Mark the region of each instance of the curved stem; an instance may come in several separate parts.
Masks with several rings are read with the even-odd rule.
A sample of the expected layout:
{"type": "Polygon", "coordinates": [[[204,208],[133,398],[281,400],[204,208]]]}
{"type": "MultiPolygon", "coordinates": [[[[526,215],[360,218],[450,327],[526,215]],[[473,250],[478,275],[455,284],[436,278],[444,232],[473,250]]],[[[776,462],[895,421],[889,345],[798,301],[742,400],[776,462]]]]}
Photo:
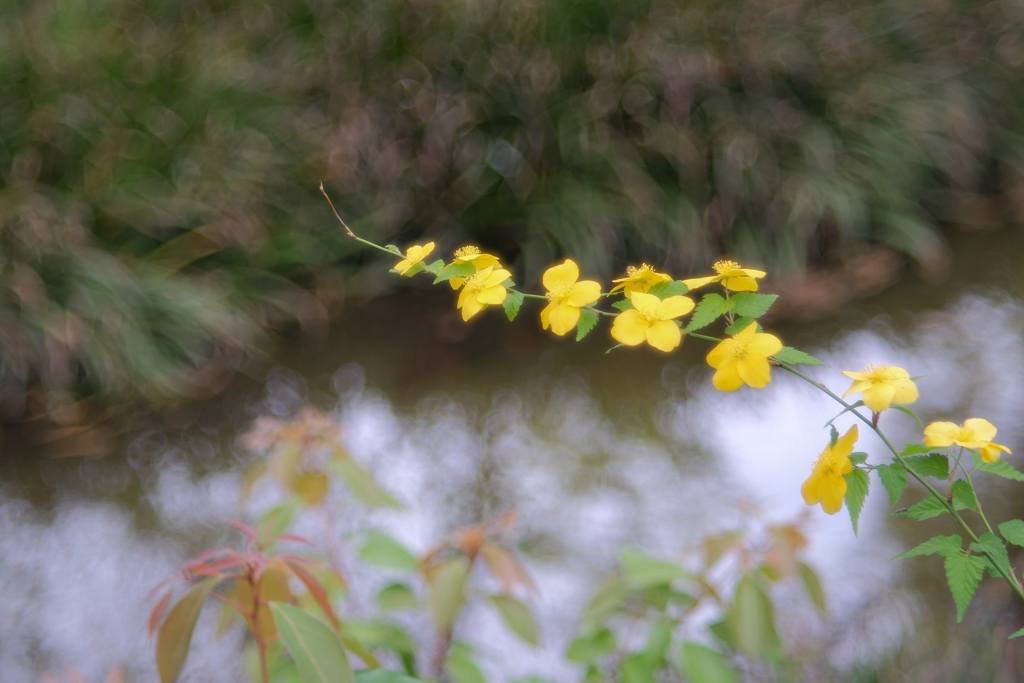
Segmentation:
{"type": "Polygon", "coordinates": [[[357,236],[353,232],[347,225],[336,210],[321,181],[319,187],[320,190],[327,200],[335,216],[345,230],[349,237],[361,243],[387,253],[390,255],[404,257],[404,254],[381,246],[357,236]]]}
{"type": "MultiPolygon", "coordinates": [[[[937,491],[934,486],[923,477],[909,467],[904,458],[895,448],[878,426],[869,418],[863,415],[854,409],[841,398],[822,384],[815,381],[789,365],[776,360],[778,366],[799,377],[824,393],[840,404],[866,424],[877,434],[893,454],[897,462],[934,496],[941,501],[943,505],[973,542],[978,542],[978,537],[966,522],[959,514],[949,499],[937,491]]],[[[1006,570],[997,562],[993,554],[987,550],[982,550],[983,554],[987,557],[1018,596],[1024,601],[1024,589],[1017,582],[1015,576],[1007,574],[1006,570]]]]}

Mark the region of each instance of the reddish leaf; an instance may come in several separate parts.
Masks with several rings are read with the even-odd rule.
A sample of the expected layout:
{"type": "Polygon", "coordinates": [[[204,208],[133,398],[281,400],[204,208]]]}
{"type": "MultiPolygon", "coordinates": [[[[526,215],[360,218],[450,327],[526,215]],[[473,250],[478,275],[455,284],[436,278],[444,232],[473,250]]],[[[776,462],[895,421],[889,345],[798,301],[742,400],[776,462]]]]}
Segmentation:
{"type": "Polygon", "coordinates": [[[509,549],[496,543],[488,541],[482,546],[482,554],[485,562],[494,574],[502,583],[506,591],[511,591],[518,583],[535,592],[535,586],[524,569],[509,549]]]}
{"type": "Polygon", "coordinates": [[[238,557],[228,557],[191,567],[187,569],[194,574],[205,576],[220,576],[226,578],[221,570],[243,566],[247,563],[244,557],[238,557]]]}
{"type": "Polygon", "coordinates": [[[148,635],[151,637],[155,630],[168,606],[173,595],[174,590],[170,588],[160,600],[151,612],[148,622],[148,635]]]}
{"type": "Polygon", "coordinates": [[[215,578],[209,578],[197,584],[185,594],[171,610],[160,631],[157,642],[156,653],[156,661],[161,683],[175,683],[186,660],[196,622],[206,598],[220,580],[215,578]]]}
{"type": "Polygon", "coordinates": [[[277,537],[273,540],[274,542],[281,541],[287,541],[301,543],[311,545],[316,545],[313,541],[300,536],[290,534],[286,534],[277,537]]]}
{"type": "Polygon", "coordinates": [[[287,559],[285,563],[290,571],[305,585],[310,594],[320,607],[336,630],[340,629],[340,624],[333,610],[326,590],[316,577],[301,564],[287,559]]]}
{"type": "Polygon", "coordinates": [[[229,524],[244,533],[248,537],[247,550],[252,544],[256,540],[257,536],[256,532],[242,523],[231,520],[225,520],[229,524]]]}

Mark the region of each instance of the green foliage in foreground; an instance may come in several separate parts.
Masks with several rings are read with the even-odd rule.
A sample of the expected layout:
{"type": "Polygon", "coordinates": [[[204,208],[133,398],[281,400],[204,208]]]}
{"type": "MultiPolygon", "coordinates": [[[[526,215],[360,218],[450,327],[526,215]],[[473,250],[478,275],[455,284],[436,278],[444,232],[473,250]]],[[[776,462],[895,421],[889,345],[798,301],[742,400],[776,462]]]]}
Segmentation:
{"type": "Polygon", "coordinates": [[[1020,156],[1020,18],[1002,3],[810,2],[767,13],[758,2],[593,1],[564,3],[407,3],[394,1],[172,2],[21,2],[0,8],[0,413],[9,418],[48,410],[55,419],[80,397],[142,394],[152,399],[209,393],[263,344],[262,331],[296,323],[316,330],[342,293],[376,293],[382,285],[368,277],[345,283],[344,274],[371,258],[341,232],[315,188],[321,177],[359,233],[384,244],[428,236],[446,250],[470,239],[505,253],[522,280],[532,282],[557,253],[571,253],[604,280],[619,271],[619,258],[642,259],[683,272],[704,268],[722,251],[783,271],[835,256],[840,245],[874,240],[928,261],[940,245],[920,200],[929,191],[951,187],[961,192],[1013,186],[1020,156]]]}

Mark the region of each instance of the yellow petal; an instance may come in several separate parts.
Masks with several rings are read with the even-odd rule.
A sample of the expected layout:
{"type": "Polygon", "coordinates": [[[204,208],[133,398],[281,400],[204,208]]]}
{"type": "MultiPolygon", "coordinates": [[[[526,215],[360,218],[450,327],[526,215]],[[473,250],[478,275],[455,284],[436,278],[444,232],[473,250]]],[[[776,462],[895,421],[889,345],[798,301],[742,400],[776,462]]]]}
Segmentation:
{"type": "Polygon", "coordinates": [[[873,412],[881,412],[889,409],[896,390],[891,384],[876,383],[862,392],[864,404],[873,412]]]}
{"type": "Polygon", "coordinates": [[[723,278],[722,282],[725,288],[731,291],[741,292],[742,291],[758,291],[758,283],[752,278],[740,276],[742,277],[735,277],[723,278]]]}
{"type": "Polygon", "coordinates": [[[966,420],[963,426],[973,432],[976,441],[990,441],[996,436],[997,428],[985,419],[979,418],[971,418],[966,420]]]}
{"type": "Polygon", "coordinates": [[[458,300],[457,307],[459,309],[463,308],[464,304],[468,297],[469,297],[475,293],[475,290],[471,290],[465,288],[460,292],[458,300]]]}
{"type": "Polygon", "coordinates": [[[575,283],[572,288],[567,300],[569,304],[578,308],[594,302],[600,298],[601,292],[601,284],[595,281],[583,281],[575,283]]]}
{"type": "Polygon", "coordinates": [[[734,358],[725,358],[718,367],[717,371],[713,377],[713,384],[717,389],[725,391],[733,391],[740,388],[744,383],[737,369],[738,361],[734,358]]]}
{"type": "Polygon", "coordinates": [[[550,268],[546,270],[542,277],[542,281],[546,289],[553,290],[558,284],[566,284],[570,285],[576,282],[580,273],[577,266],[571,259],[567,259],[564,263],[550,268]]]}
{"type": "Polygon", "coordinates": [[[960,430],[959,426],[950,422],[933,422],[924,428],[925,444],[931,447],[946,447],[954,444],[954,437],[960,430]]]}
{"type": "Polygon", "coordinates": [[[997,461],[1000,457],[1002,452],[1011,453],[1010,449],[1004,446],[990,442],[979,449],[979,455],[984,461],[989,463],[997,461]]]}
{"type": "Polygon", "coordinates": [[[855,423],[844,435],[840,437],[832,448],[833,455],[842,458],[847,458],[852,452],[859,435],[858,427],[855,423]]]}
{"type": "Polygon", "coordinates": [[[460,277],[451,277],[448,281],[452,289],[455,290],[459,289],[462,285],[466,278],[460,277]]]}
{"type": "Polygon", "coordinates": [[[762,278],[766,276],[766,272],[752,269],[739,269],[739,272],[749,277],[754,278],[762,278]]]}
{"type": "Polygon", "coordinates": [[[733,350],[735,346],[735,342],[732,338],[721,341],[707,356],[706,360],[712,368],[719,368],[725,359],[732,356],[733,350]]]}
{"type": "Polygon", "coordinates": [[[865,373],[848,371],[843,371],[840,373],[855,380],[862,381],[867,380],[869,376],[865,373]]]}
{"type": "Polygon", "coordinates": [[[563,302],[557,302],[554,308],[550,311],[549,316],[552,331],[559,336],[565,335],[575,327],[578,321],[580,314],[579,308],[567,304],[563,302]]]}
{"type": "Polygon", "coordinates": [[[489,304],[494,305],[503,303],[506,297],[506,289],[500,285],[486,288],[479,292],[477,297],[479,301],[485,304],[489,304]]]}
{"type": "Polygon", "coordinates": [[[909,372],[902,368],[893,366],[890,366],[885,368],[882,374],[884,380],[888,381],[890,380],[905,379],[910,377],[909,372]]]}
{"type": "Polygon", "coordinates": [[[749,346],[754,340],[757,333],[757,322],[755,321],[750,324],[736,335],[734,335],[737,343],[742,344],[745,346],[749,346]]]}
{"type": "MultiPolygon", "coordinates": [[[[872,382],[869,380],[857,380],[852,383],[850,387],[842,396],[843,399],[852,394],[862,392],[872,386],[872,382]]],[[[845,372],[842,374],[851,374],[845,372]]],[[[857,375],[861,373],[853,373],[857,375]]]]}
{"type": "Polygon", "coordinates": [[[914,382],[906,378],[900,378],[891,382],[895,390],[892,402],[901,405],[906,405],[914,403],[919,398],[919,392],[914,382]]]}
{"type": "Polygon", "coordinates": [[[484,304],[479,301],[478,297],[475,294],[467,297],[462,307],[462,317],[464,321],[467,321],[482,310],[484,308],[484,304]]]}
{"type": "Polygon", "coordinates": [[[809,477],[804,481],[801,487],[801,494],[806,504],[810,506],[817,505],[820,501],[818,494],[818,489],[822,475],[817,471],[813,471],[809,477]]]}
{"type": "Polygon", "coordinates": [[[692,311],[695,307],[694,302],[687,297],[680,295],[674,295],[660,302],[656,313],[658,318],[662,320],[669,320],[686,314],[692,311]]]}
{"type": "Polygon", "coordinates": [[[644,342],[646,338],[647,323],[641,321],[639,313],[635,310],[626,310],[617,316],[613,322],[611,330],[611,334],[616,341],[623,344],[631,346],[635,346],[644,342]]]}
{"type": "Polygon", "coordinates": [[[712,282],[718,281],[719,277],[717,276],[711,276],[709,277],[698,278],[683,280],[682,282],[690,291],[706,285],[712,282]]]}
{"type": "Polygon", "coordinates": [[[414,263],[414,259],[410,258],[405,258],[394,266],[394,269],[400,271],[400,274],[404,274],[414,263]]]}
{"type": "Polygon", "coordinates": [[[847,488],[847,484],[844,478],[836,474],[827,474],[823,476],[818,488],[818,493],[823,511],[831,515],[836,513],[841,509],[847,488]]]}
{"type": "Polygon", "coordinates": [[[782,342],[775,336],[765,333],[756,333],[753,340],[748,348],[748,354],[767,357],[775,354],[782,350],[783,346],[782,342]]]}
{"type": "Polygon", "coordinates": [[[737,365],[738,372],[743,381],[752,387],[757,388],[764,388],[770,381],[770,366],[766,358],[747,356],[746,358],[740,359],[737,365]]]}
{"type": "Polygon", "coordinates": [[[635,309],[641,314],[646,315],[650,315],[654,313],[662,302],[657,296],[640,292],[634,292],[631,298],[631,301],[635,309]]]}
{"type": "Polygon", "coordinates": [[[556,302],[552,301],[547,304],[545,308],[541,310],[540,316],[542,324],[542,328],[546,330],[549,328],[550,322],[550,314],[553,309],[557,306],[556,302]]]}
{"type": "Polygon", "coordinates": [[[482,279],[482,288],[489,288],[502,283],[511,277],[511,273],[508,271],[503,269],[499,269],[492,272],[482,279]]]}
{"type": "Polygon", "coordinates": [[[678,347],[681,342],[682,336],[679,328],[673,321],[658,321],[646,329],[646,339],[651,346],[665,352],[669,352],[678,347]]]}

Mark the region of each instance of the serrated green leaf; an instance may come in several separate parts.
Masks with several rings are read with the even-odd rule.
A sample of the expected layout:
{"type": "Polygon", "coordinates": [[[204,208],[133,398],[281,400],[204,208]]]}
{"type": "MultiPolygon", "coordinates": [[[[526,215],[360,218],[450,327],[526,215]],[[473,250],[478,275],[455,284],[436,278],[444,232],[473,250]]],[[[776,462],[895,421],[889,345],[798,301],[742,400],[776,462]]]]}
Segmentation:
{"type": "Polygon", "coordinates": [[[621,311],[635,309],[630,299],[625,298],[623,299],[612,303],[612,307],[613,307],[621,311]]]}
{"type": "Polygon", "coordinates": [[[804,352],[798,350],[792,347],[787,346],[773,356],[778,361],[792,365],[800,364],[811,365],[824,365],[826,364],[804,352]]]}
{"type": "Polygon", "coordinates": [[[428,271],[436,276],[440,276],[445,266],[443,260],[439,259],[434,262],[429,264],[424,264],[424,270],[428,271]]]}
{"type": "Polygon", "coordinates": [[[847,490],[845,498],[845,502],[850,515],[851,521],[855,535],[858,533],[858,524],[864,501],[868,495],[869,487],[869,478],[867,472],[859,469],[855,469],[843,476],[847,483],[847,490]]]}
{"type": "Polygon", "coordinates": [[[931,453],[927,455],[909,456],[904,459],[908,467],[915,472],[923,476],[930,476],[945,479],[949,476],[949,462],[947,456],[939,453],[931,453]]]}
{"type": "Polygon", "coordinates": [[[577,326],[577,335],[576,340],[580,341],[593,329],[597,322],[598,318],[598,314],[591,309],[585,308],[581,308],[577,326]]]}
{"type": "Polygon", "coordinates": [[[443,269],[437,276],[432,284],[437,284],[449,280],[454,277],[470,277],[476,273],[476,267],[470,262],[460,263],[454,262],[443,269]]]}
{"type": "MultiPolygon", "coordinates": [[[[731,325],[725,328],[724,332],[729,335],[735,335],[747,328],[751,324],[755,322],[755,319],[748,317],[743,317],[738,319],[731,325]]],[[[762,331],[761,325],[758,325],[758,332],[762,331]]]]}
{"type": "Polygon", "coordinates": [[[1024,636],[1024,628],[1021,629],[1008,636],[1008,639],[1012,639],[1024,636]]]}
{"type": "Polygon", "coordinates": [[[566,657],[571,661],[583,664],[591,664],[603,656],[615,652],[619,646],[615,634],[607,628],[603,627],[591,633],[575,638],[569,646],[566,657]]]}
{"type": "Polygon", "coordinates": [[[945,566],[947,581],[957,607],[957,621],[960,622],[981,580],[984,570],[984,563],[981,557],[973,556],[966,556],[958,553],[945,558],[945,566]]]}
{"type": "Polygon", "coordinates": [[[680,665],[688,683],[736,683],[737,677],[732,667],[722,655],[714,650],[698,643],[686,641],[682,643],[680,665]]]}
{"type": "Polygon", "coordinates": [[[279,602],[270,602],[269,606],[282,641],[298,667],[304,683],[353,683],[354,679],[341,639],[335,631],[326,623],[296,607],[279,602]]]}
{"type": "Polygon", "coordinates": [[[924,424],[922,420],[914,413],[910,410],[902,406],[892,404],[891,408],[908,415],[917,421],[920,427],[923,428],[924,424]]]}
{"type": "Polygon", "coordinates": [[[506,296],[502,304],[509,321],[513,321],[516,317],[521,307],[525,297],[521,292],[515,291],[507,291],[506,296]]]}
{"type": "Polygon", "coordinates": [[[986,532],[979,537],[978,541],[971,544],[972,551],[979,553],[984,552],[991,557],[994,562],[1002,569],[1011,573],[1009,557],[1007,549],[1002,540],[990,532],[986,532]]]}
{"type": "Polygon", "coordinates": [[[868,457],[868,454],[863,452],[852,452],[849,457],[850,462],[855,465],[865,463],[868,457]]]}
{"type": "Polygon", "coordinates": [[[1022,473],[1008,463],[1001,459],[991,463],[985,462],[976,452],[972,457],[972,461],[975,471],[980,471],[1016,481],[1024,481],[1024,473],[1022,473]]]}
{"type": "Polygon", "coordinates": [[[531,610],[522,602],[510,596],[495,594],[489,597],[510,629],[525,641],[533,645],[538,644],[538,636],[537,627],[531,610]]]}
{"type": "Polygon", "coordinates": [[[838,440],[839,436],[838,430],[836,429],[834,425],[830,425],[830,445],[834,448],[838,440]]]}
{"type": "Polygon", "coordinates": [[[936,554],[943,556],[947,556],[960,553],[962,545],[962,539],[959,535],[943,536],[935,536],[912,549],[894,557],[893,559],[904,559],[917,556],[936,554]]]}
{"type": "Polygon", "coordinates": [[[668,584],[678,579],[690,578],[693,576],[677,564],[666,560],[652,557],[639,550],[627,548],[619,552],[619,559],[626,585],[630,588],[636,590],[662,584],[668,584]]]}
{"type": "Polygon", "coordinates": [[[905,468],[897,462],[891,465],[879,465],[876,469],[880,479],[889,496],[891,505],[895,506],[906,487],[907,483],[907,474],[905,468]]]}
{"type": "Polygon", "coordinates": [[[367,533],[367,538],[359,553],[360,557],[365,561],[380,567],[399,569],[412,572],[419,570],[419,563],[416,557],[407,548],[391,537],[376,530],[372,530],[367,533]]]}
{"type": "Polygon", "coordinates": [[[964,509],[977,510],[978,505],[976,496],[973,488],[969,482],[965,480],[958,480],[953,483],[951,488],[954,506],[957,509],[964,509]]]}
{"type": "Polygon", "coordinates": [[[1024,521],[1019,519],[1015,519],[1003,523],[998,526],[1000,532],[1007,541],[1021,547],[1024,547],[1024,521]]]}
{"type": "Polygon", "coordinates": [[[930,496],[907,509],[896,511],[895,515],[911,518],[918,521],[933,518],[949,511],[942,501],[934,496],[930,496]]]}
{"type": "Polygon", "coordinates": [[[804,563],[800,563],[799,568],[800,577],[809,596],[822,614],[827,614],[826,597],[819,578],[812,568],[804,563]]]}
{"type": "Polygon", "coordinates": [[[727,300],[715,293],[707,293],[697,305],[688,325],[683,331],[687,333],[703,328],[710,324],[730,310],[732,306],[732,300],[727,300]]]}
{"type": "Polygon", "coordinates": [[[921,443],[908,443],[901,452],[901,456],[905,457],[924,453],[928,453],[934,449],[921,443]]]}
{"type": "Polygon", "coordinates": [[[673,281],[661,282],[650,288],[647,293],[657,296],[661,299],[665,299],[672,296],[688,294],[689,290],[682,281],[674,280],[673,281]]]}
{"type": "Polygon", "coordinates": [[[769,295],[750,292],[740,292],[732,296],[733,305],[732,310],[739,316],[754,318],[758,318],[764,315],[778,298],[775,294],[769,295]]]}

